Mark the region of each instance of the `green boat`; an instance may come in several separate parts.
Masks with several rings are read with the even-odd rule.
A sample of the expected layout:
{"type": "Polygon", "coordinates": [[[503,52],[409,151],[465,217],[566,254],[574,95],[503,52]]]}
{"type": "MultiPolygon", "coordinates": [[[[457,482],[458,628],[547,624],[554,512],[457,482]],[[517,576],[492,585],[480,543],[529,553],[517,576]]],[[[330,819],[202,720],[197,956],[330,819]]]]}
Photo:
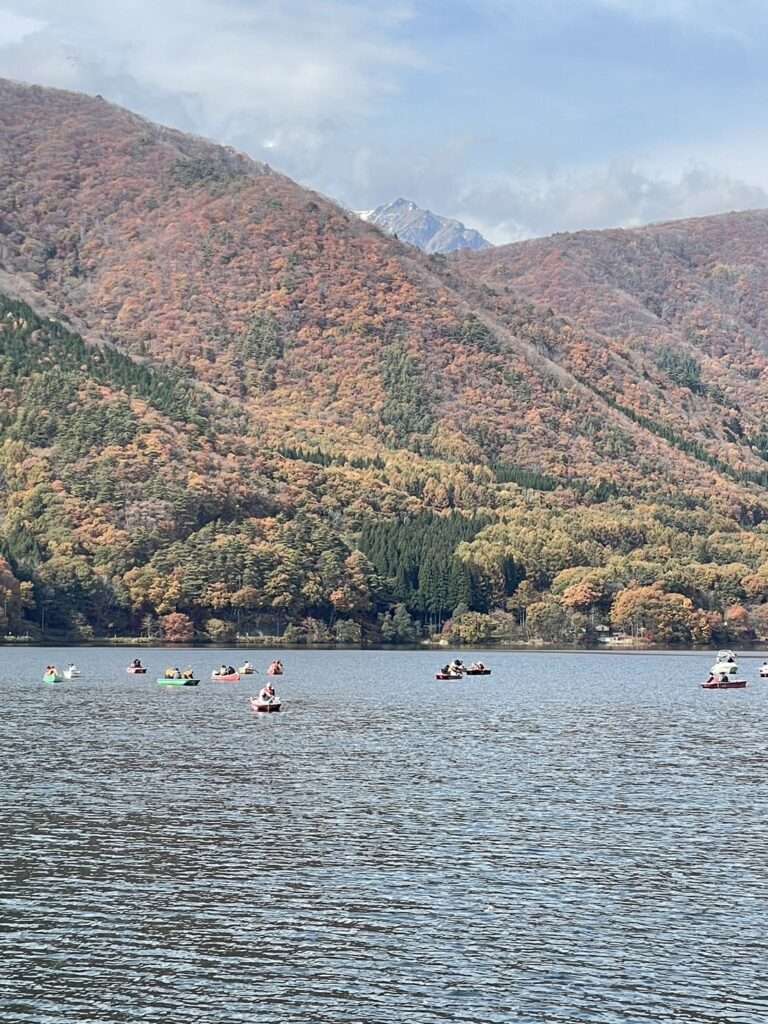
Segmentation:
{"type": "Polygon", "coordinates": [[[195,686],[199,685],[199,679],[183,678],[172,678],[161,677],[156,680],[158,685],[171,686],[195,686]]]}
{"type": "Polygon", "coordinates": [[[43,683],[52,683],[61,682],[63,678],[62,674],[49,672],[43,676],[43,683]]]}

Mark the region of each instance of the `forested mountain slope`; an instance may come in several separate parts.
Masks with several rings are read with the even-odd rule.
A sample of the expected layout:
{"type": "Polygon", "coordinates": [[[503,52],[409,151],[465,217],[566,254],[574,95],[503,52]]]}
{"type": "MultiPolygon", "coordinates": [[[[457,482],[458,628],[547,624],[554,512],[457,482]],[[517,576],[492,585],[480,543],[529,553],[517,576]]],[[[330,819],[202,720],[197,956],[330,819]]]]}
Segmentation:
{"type": "Polygon", "coordinates": [[[690,443],[700,445],[711,457],[750,472],[764,472],[768,455],[768,211],[753,211],[631,229],[559,235],[460,257],[462,274],[481,288],[484,299],[506,323],[516,323],[521,303],[529,302],[563,320],[568,326],[540,339],[543,346],[561,363],[613,401],[663,425],[690,443]]]}
{"type": "Polygon", "coordinates": [[[425,257],[264,166],[214,144],[159,127],[97,99],[0,81],[0,353],[5,401],[0,438],[3,473],[0,543],[7,559],[9,624],[21,616],[81,635],[153,628],[160,617],[169,636],[290,627],[307,636],[412,638],[409,616],[436,626],[451,615],[470,632],[577,639],[639,590],[654,636],[709,638],[731,605],[762,602],[761,568],[768,558],[763,528],[768,503],[759,414],[739,416],[729,397],[745,381],[761,396],[762,378],[735,355],[730,379],[716,383],[709,362],[691,368],[674,346],[642,333],[627,339],[552,303],[499,264],[425,257]]]}

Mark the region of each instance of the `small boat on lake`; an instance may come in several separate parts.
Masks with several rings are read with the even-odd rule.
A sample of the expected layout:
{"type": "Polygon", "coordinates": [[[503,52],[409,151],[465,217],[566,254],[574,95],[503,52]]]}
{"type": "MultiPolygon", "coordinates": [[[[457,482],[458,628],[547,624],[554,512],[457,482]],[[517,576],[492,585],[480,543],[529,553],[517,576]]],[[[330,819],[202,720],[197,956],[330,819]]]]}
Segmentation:
{"type": "Polygon", "coordinates": [[[251,698],[250,702],[251,708],[254,712],[261,714],[266,714],[280,712],[281,710],[281,701],[263,701],[259,698],[251,698]]]}
{"type": "Polygon", "coordinates": [[[279,660],[274,660],[269,666],[267,670],[267,674],[271,676],[281,676],[283,673],[283,663],[279,660]]]}
{"type": "Polygon", "coordinates": [[[241,675],[250,675],[255,673],[255,670],[252,664],[248,661],[238,668],[238,673],[241,675]]]}
{"type": "Polygon", "coordinates": [[[713,676],[719,678],[724,674],[728,676],[735,675],[738,670],[737,660],[735,652],[731,650],[724,650],[718,652],[715,662],[710,671],[713,676]]]}
{"type": "Polygon", "coordinates": [[[747,680],[736,678],[738,671],[736,656],[733,651],[727,650],[718,652],[715,664],[710,670],[709,678],[700,686],[705,689],[741,689],[747,686],[747,680]]]}
{"type": "Polygon", "coordinates": [[[62,674],[57,671],[54,667],[48,667],[45,672],[43,678],[43,683],[52,683],[61,682],[63,678],[62,674]]]}
{"type": "Polygon", "coordinates": [[[159,677],[156,681],[158,685],[167,686],[174,686],[178,687],[187,686],[195,686],[199,685],[200,680],[195,678],[186,677],[159,677]]]}
{"type": "Polygon", "coordinates": [[[139,659],[134,659],[134,661],[128,666],[126,670],[128,674],[146,674],[147,670],[145,666],[144,667],[139,659]]]}
{"type": "Polygon", "coordinates": [[[63,678],[69,680],[79,678],[81,677],[81,673],[77,666],[72,664],[63,670],[63,678]]]}
{"type": "Polygon", "coordinates": [[[456,658],[451,662],[443,666],[436,674],[435,678],[438,680],[458,680],[462,679],[464,674],[467,670],[460,658],[456,658]]]}
{"type": "Polygon", "coordinates": [[[213,681],[234,683],[239,682],[241,678],[240,674],[236,672],[230,673],[213,672],[211,678],[213,681]]]}
{"type": "Polygon", "coordinates": [[[464,673],[469,676],[486,676],[491,675],[491,669],[487,668],[482,662],[476,662],[469,666],[468,668],[464,669],[464,673]]]}

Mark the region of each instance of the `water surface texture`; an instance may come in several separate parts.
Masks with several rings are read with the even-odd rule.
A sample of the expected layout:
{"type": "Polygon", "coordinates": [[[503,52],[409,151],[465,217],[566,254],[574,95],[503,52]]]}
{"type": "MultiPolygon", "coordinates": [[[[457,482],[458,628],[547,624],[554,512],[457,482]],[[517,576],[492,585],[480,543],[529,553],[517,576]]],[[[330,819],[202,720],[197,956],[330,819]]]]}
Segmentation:
{"type": "Polygon", "coordinates": [[[741,662],[752,685],[745,691],[701,691],[711,655],[483,653],[494,675],[453,684],[433,681],[446,652],[282,652],[287,674],[277,682],[285,713],[257,719],[247,702],[263,683],[271,651],[250,655],[262,674],[236,684],[213,684],[209,671],[223,661],[242,663],[245,652],[3,649],[0,741],[3,763],[0,850],[0,1020],[5,1024],[200,1024],[315,1024],[427,1024],[699,1022],[743,1024],[768,1020],[766,913],[768,907],[766,745],[768,683],[756,679],[760,659],[741,662]],[[168,663],[195,665],[203,680],[198,688],[162,689],[153,680],[168,663]],[[49,687],[39,682],[46,662],[79,663],[85,678],[49,687]],[[151,668],[147,677],[128,677],[123,668],[137,652],[151,668]]]}

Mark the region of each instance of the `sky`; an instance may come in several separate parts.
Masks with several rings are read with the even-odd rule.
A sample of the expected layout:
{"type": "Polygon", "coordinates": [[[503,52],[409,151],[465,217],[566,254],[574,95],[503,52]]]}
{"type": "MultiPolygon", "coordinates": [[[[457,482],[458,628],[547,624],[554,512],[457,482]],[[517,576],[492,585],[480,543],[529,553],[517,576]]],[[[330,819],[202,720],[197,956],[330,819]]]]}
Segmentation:
{"type": "Polygon", "coordinates": [[[98,94],[157,121],[231,145],[354,209],[368,209],[401,196],[479,229],[494,243],[578,229],[623,226],[768,205],[768,0],[166,0],[0,0],[0,77],[98,94]]]}

